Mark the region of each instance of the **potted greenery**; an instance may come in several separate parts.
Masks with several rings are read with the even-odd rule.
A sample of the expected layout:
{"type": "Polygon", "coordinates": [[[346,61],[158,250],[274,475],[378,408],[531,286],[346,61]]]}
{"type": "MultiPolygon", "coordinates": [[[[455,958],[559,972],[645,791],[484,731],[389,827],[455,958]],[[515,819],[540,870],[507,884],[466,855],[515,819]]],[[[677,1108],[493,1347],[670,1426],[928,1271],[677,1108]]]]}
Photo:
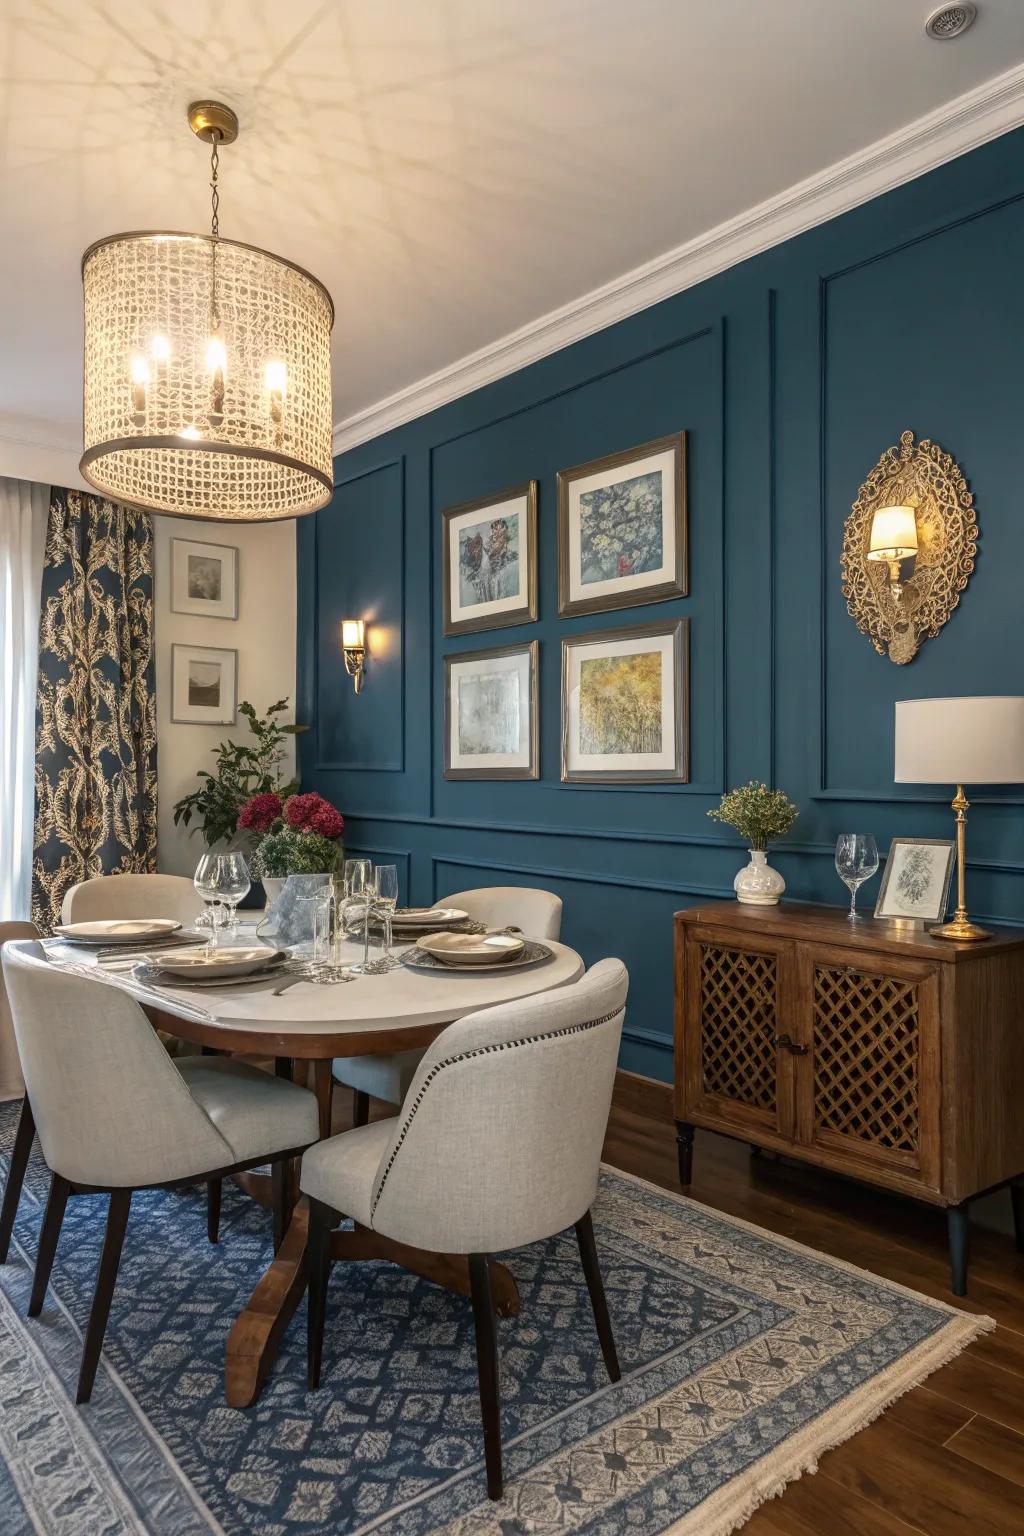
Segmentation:
{"type": "Polygon", "coordinates": [[[341,812],[317,793],[293,794],[283,799],[274,792],[262,792],[252,797],[243,807],[238,818],[238,827],[260,839],[252,860],[252,873],[262,881],[269,901],[276,900],[289,874],[333,874],[341,859],[344,822],[341,812]]]}
{"type": "Polygon", "coordinates": [[[770,788],[763,783],[753,780],[723,795],[719,806],[706,813],[713,819],[735,828],[750,845],[750,862],[736,874],[733,885],[740,903],[762,905],[776,905],[785,889],[784,878],[767,863],[767,846],[787,833],[798,816],[798,810],[783,791],[770,788]]]}
{"type": "Polygon", "coordinates": [[[272,793],[282,802],[298,788],[298,779],[282,780],[282,768],[287,748],[287,738],[305,730],[303,726],[281,724],[277,718],[289,708],[288,698],[270,705],[265,717],[259,717],[251,703],[242,701],[238,712],[248,721],[252,742],[221,742],[214,750],[215,771],[198,770],[199,787],[175,803],[173,822],[200,832],[208,848],[235,840],[242,809],[251,798],[259,794],[272,793]]]}

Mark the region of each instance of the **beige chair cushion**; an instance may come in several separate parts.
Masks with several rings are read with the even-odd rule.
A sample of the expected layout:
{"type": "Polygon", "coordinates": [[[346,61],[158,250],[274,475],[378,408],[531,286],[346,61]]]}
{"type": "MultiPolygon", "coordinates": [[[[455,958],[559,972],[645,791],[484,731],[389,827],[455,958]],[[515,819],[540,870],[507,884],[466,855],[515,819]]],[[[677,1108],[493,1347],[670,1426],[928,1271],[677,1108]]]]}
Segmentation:
{"type": "Polygon", "coordinates": [[[335,1059],[333,1070],[336,1080],[382,1101],[397,1105],[401,1104],[415,1075],[423,1055],[422,1049],[381,1055],[367,1055],[335,1059]]]}
{"type": "Polygon", "coordinates": [[[231,1148],[233,1163],[290,1149],[307,1146],[318,1139],[318,1110],[315,1096],[310,1090],[245,1063],[221,1057],[203,1056],[182,1059],[177,1065],[189,1091],[231,1148]]]}
{"type": "Polygon", "coordinates": [[[204,904],[196,892],[192,881],[184,877],[164,874],[128,874],[97,877],[72,886],[63,898],[62,923],[129,918],[172,918],[189,927],[204,909],[204,904]]]}
{"type": "Polygon", "coordinates": [[[371,1226],[371,1204],[376,1174],[384,1152],[390,1147],[398,1121],[392,1118],[359,1127],[311,1146],[302,1156],[301,1187],[305,1194],[330,1206],[365,1226],[371,1226]]]}
{"type": "MultiPolygon", "coordinates": [[[[24,1084],[5,986],[0,972],[0,1101],[21,1098],[24,1093],[24,1084]]],[[[38,938],[38,930],[32,922],[14,920],[0,923],[0,947],[9,940],[29,939],[38,938]]]]}
{"type": "Polygon", "coordinates": [[[589,1208],[595,1196],[629,980],[620,960],[601,961],[579,983],[472,1014],[446,1028],[425,1052],[398,1118],[334,1137],[303,1156],[302,1190],[369,1225],[383,1234],[416,1247],[454,1253],[494,1252],[539,1240],[574,1224],[589,1208]],[[365,1135],[390,1126],[369,1196],[364,1183],[376,1143],[365,1135]]]}

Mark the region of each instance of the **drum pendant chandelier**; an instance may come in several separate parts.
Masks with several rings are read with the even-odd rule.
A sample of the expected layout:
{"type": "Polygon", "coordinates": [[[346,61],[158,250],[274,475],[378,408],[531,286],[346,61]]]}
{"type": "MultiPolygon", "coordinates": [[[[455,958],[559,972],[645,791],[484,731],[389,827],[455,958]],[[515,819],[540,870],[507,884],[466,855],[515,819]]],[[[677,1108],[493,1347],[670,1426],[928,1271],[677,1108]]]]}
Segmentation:
{"type": "Polygon", "coordinates": [[[298,517],[327,504],[333,490],[330,336],[334,315],[331,297],[321,283],[295,264],[255,247],[222,238],[219,233],[218,149],[238,137],[235,112],[219,103],[203,102],[190,105],[187,118],[194,133],[211,147],[212,226],[210,235],[146,232],[115,235],[90,245],[82,260],[85,323],[83,476],[97,491],[117,501],[176,516],[253,522],[298,517]]]}

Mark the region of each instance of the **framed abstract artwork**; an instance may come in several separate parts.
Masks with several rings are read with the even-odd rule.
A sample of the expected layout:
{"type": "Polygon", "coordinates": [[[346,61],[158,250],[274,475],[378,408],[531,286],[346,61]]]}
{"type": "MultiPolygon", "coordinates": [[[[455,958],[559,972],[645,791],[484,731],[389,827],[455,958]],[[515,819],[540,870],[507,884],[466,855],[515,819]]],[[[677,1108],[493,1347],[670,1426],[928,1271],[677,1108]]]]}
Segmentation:
{"type": "Polygon", "coordinates": [[[456,635],[534,621],[537,617],[537,481],[531,481],[500,493],[447,508],[443,513],[444,559],[444,635],[456,635]]]}
{"type": "Polygon", "coordinates": [[[875,908],[876,918],[925,923],[941,923],[945,917],[955,856],[955,842],[947,839],[893,838],[888,855],[875,908]]]}
{"type": "Polygon", "coordinates": [[[172,648],[172,723],[232,724],[236,721],[238,651],[230,649],[174,644],[172,648]]]}
{"type": "Polygon", "coordinates": [[[536,779],[539,775],[538,722],[538,643],[534,641],[520,646],[462,653],[445,657],[444,732],[444,776],[450,779],[536,779]]]}
{"type": "Polygon", "coordinates": [[[171,541],[172,562],[171,585],[171,611],[179,613],[197,615],[213,618],[238,619],[237,586],[238,549],[233,547],[174,537],[171,541]]]}
{"type": "Polygon", "coordinates": [[[687,595],[686,432],[680,432],[558,473],[559,612],[564,616],[614,609],[687,595]]]}
{"type": "Polygon", "coordinates": [[[689,702],[688,697],[688,620],[679,619],[575,636],[562,640],[562,780],[566,782],[686,782],[688,777],[689,702]]]}

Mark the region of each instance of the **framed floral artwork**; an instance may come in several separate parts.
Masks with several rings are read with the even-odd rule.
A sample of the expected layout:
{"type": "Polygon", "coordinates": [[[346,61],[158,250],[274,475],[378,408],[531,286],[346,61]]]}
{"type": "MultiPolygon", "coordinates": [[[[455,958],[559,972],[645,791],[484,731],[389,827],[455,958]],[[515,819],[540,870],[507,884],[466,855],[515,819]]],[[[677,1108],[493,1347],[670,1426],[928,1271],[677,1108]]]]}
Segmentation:
{"type": "Polygon", "coordinates": [[[234,547],[181,538],[172,538],[172,556],[171,611],[214,618],[236,619],[238,615],[237,586],[238,549],[234,547]]]}
{"type": "Polygon", "coordinates": [[[500,493],[447,508],[443,514],[444,558],[444,635],[469,633],[533,621],[537,618],[537,481],[531,481],[500,493]]]}
{"type": "Polygon", "coordinates": [[[447,779],[536,779],[539,775],[538,726],[538,643],[445,656],[444,774],[447,779]]]}
{"type": "Polygon", "coordinates": [[[562,643],[562,781],[570,782],[687,782],[688,775],[689,702],[688,697],[688,620],[678,619],[565,638],[562,643]]]}
{"type": "Polygon", "coordinates": [[[949,839],[894,838],[891,843],[875,908],[876,918],[923,923],[941,923],[945,917],[955,856],[955,843],[949,839]]]}
{"type": "Polygon", "coordinates": [[[558,473],[559,611],[563,616],[614,609],[687,595],[686,432],[679,432],[558,473]]]}

